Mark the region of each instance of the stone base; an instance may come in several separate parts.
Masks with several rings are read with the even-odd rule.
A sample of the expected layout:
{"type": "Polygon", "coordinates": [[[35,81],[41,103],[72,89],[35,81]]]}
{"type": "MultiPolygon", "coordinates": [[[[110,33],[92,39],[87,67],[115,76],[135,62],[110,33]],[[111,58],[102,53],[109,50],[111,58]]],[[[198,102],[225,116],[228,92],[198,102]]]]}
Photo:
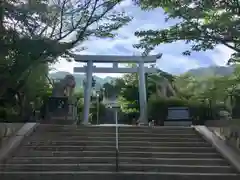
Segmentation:
{"type": "Polygon", "coordinates": [[[192,125],[192,121],[164,121],[164,126],[191,126],[192,125]]]}
{"type": "Polygon", "coordinates": [[[139,123],[138,126],[149,126],[149,124],[147,123],[139,123]]]}
{"type": "Polygon", "coordinates": [[[59,116],[49,115],[48,118],[45,119],[40,122],[40,123],[49,124],[55,124],[68,125],[73,124],[75,123],[77,119],[73,119],[75,118],[71,115],[65,116],[59,116]]]}

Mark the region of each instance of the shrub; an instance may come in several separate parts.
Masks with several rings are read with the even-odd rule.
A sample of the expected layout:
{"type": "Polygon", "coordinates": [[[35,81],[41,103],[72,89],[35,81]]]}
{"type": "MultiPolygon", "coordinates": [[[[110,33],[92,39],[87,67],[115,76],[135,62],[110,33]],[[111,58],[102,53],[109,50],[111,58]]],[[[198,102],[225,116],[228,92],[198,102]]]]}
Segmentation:
{"type": "Polygon", "coordinates": [[[213,119],[214,114],[212,110],[207,104],[198,102],[189,102],[189,101],[177,98],[161,98],[154,96],[153,96],[149,99],[148,106],[148,115],[150,119],[152,119],[156,120],[157,124],[162,124],[167,117],[168,113],[168,108],[173,107],[188,107],[189,109],[190,117],[194,120],[198,119],[197,120],[197,122],[193,121],[194,124],[204,124],[205,119],[206,120],[213,119]]]}
{"type": "MultiPolygon", "coordinates": [[[[94,103],[92,109],[91,107],[90,112],[92,116],[92,117],[90,121],[91,124],[97,124],[97,103],[94,103]]],[[[106,109],[105,105],[101,103],[99,103],[99,119],[103,116],[105,115],[106,109]]]]}

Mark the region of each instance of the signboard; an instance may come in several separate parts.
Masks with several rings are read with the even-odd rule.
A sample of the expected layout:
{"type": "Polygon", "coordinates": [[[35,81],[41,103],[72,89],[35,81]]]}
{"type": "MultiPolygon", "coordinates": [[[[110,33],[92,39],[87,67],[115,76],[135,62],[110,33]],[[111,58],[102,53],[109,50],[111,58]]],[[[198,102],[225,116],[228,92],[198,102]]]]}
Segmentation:
{"type": "Polygon", "coordinates": [[[168,108],[168,112],[167,121],[191,121],[189,110],[187,107],[170,107],[172,108],[168,108]]]}
{"type": "Polygon", "coordinates": [[[110,103],[106,105],[108,109],[109,108],[115,108],[116,109],[122,107],[117,103],[110,103]]]}

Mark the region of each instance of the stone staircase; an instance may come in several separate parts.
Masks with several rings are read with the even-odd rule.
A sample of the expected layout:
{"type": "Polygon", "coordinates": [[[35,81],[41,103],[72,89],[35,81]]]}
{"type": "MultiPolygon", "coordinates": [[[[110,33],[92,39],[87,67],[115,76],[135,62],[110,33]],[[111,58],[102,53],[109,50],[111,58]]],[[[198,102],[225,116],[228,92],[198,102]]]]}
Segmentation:
{"type": "Polygon", "coordinates": [[[30,136],[26,137],[18,149],[0,165],[0,180],[64,180],[68,179],[74,180],[78,179],[91,180],[97,179],[100,180],[160,180],[204,180],[216,179],[221,180],[235,180],[240,179],[238,172],[209,144],[202,139],[191,127],[119,127],[119,168],[117,173],[116,170],[115,127],[94,126],[52,125],[39,125],[35,131],[30,136]]]}

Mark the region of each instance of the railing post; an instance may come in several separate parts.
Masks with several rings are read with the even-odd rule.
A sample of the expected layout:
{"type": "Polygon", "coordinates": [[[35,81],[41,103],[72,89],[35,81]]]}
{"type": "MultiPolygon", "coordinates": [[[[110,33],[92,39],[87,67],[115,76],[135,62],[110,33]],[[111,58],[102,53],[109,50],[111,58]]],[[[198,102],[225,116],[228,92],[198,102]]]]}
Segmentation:
{"type": "Polygon", "coordinates": [[[116,108],[115,111],[115,126],[116,136],[115,134],[116,140],[115,139],[116,143],[116,172],[120,171],[119,170],[119,144],[118,139],[119,141],[119,136],[118,129],[119,131],[118,127],[119,129],[118,124],[118,112],[116,108]]]}

